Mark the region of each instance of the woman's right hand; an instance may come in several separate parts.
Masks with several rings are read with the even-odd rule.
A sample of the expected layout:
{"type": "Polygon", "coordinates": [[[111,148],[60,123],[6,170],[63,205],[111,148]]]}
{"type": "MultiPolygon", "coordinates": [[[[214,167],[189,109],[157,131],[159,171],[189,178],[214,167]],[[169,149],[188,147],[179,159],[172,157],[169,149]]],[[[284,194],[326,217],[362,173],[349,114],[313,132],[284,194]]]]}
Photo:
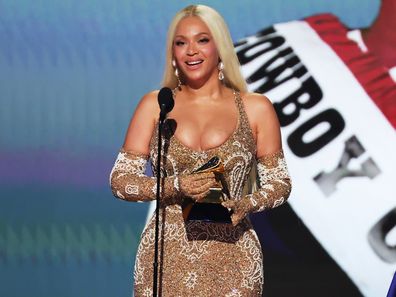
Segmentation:
{"type": "Polygon", "coordinates": [[[179,190],[182,195],[189,197],[196,202],[198,202],[206,197],[209,193],[211,187],[215,187],[218,183],[213,172],[207,172],[205,173],[197,173],[186,175],[182,175],[178,177],[179,181],[179,190]]]}

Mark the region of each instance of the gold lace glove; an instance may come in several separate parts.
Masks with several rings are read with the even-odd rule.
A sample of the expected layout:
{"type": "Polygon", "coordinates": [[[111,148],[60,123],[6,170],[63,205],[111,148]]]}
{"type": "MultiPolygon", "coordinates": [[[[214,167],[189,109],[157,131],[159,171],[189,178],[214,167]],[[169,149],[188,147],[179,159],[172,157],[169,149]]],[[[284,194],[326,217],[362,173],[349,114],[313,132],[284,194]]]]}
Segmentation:
{"type": "Polygon", "coordinates": [[[232,215],[231,217],[233,225],[237,225],[248,214],[252,212],[259,212],[268,209],[274,208],[284,203],[290,195],[291,189],[291,180],[289,175],[284,157],[283,151],[281,150],[272,154],[265,155],[257,160],[258,182],[259,189],[253,193],[245,196],[239,200],[228,200],[222,203],[222,205],[232,210],[232,215]]]}
{"type": "MultiPolygon", "coordinates": [[[[110,175],[110,185],[114,196],[124,200],[139,202],[155,200],[156,198],[156,178],[146,176],[145,173],[146,165],[148,161],[148,156],[143,154],[134,153],[121,149],[118,155],[110,175]]],[[[161,195],[162,199],[165,199],[177,196],[178,190],[178,181],[177,177],[167,177],[162,179],[161,190],[161,195]]]]}
{"type": "MultiPolygon", "coordinates": [[[[124,200],[139,202],[156,200],[156,177],[149,177],[144,174],[148,159],[147,155],[129,152],[121,150],[118,155],[110,175],[110,184],[114,196],[124,200]]],[[[213,173],[208,172],[204,173],[186,175],[165,177],[161,178],[161,200],[167,204],[181,203],[181,197],[189,197],[195,200],[201,199],[207,195],[209,188],[216,184],[216,181],[213,173]]]]}
{"type": "Polygon", "coordinates": [[[188,175],[183,175],[179,176],[179,189],[181,196],[190,198],[194,201],[200,201],[206,197],[209,193],[211,187],[218,186],[218,182],[216,180],[214,172],[204,172],[202,173],[196,173],[188,175]]]}

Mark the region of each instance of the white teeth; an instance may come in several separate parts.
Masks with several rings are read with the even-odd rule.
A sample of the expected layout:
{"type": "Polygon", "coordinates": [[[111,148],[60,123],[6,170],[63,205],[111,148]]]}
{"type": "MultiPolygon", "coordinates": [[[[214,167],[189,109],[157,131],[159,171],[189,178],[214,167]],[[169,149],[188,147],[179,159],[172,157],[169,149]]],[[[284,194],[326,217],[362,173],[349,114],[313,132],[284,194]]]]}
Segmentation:
{"type": "Polygon", "coordinates": [[[195,65],[199,64],[203,62],[204,61],[200,60],[199,61],[195,61],[185,62],[189,65],[195,65]]]}

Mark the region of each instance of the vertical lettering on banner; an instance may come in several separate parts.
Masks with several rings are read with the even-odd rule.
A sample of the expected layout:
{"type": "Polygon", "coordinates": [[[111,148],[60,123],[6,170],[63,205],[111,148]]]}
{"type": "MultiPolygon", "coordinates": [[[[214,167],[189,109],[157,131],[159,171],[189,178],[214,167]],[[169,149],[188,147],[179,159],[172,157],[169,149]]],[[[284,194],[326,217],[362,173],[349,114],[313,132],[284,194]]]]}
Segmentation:
{"type": "Polygon", "coordinates": [[[265,93],[293,78],[302,78],[307,72],[307,70],[290,47],[281,47],[285,44],[285,39],[276,33],[273,27],[258,33],[256,36],[247,38],[236,44],[236,52],[241,65],[244,65],[261,56],[268,54],[268,59],[254,72],[245,78],[249,85],[258,81],[262,81],[258,87],[257,85],[254,91],[258,93],[265,93]]]}
{"type": "Polygon", "coordinates": [[[249,37],[235,44],[236,49],[238,58],[241,65],[247,64],[258,57],[266,53],[274,50],[278,48],[285,43],[285,39],[275,33],[275,29],[272,27],[261,31],[256,35],[252,37],[249,37]]]}
{"type": "Polygon", "coordinates": [[[396,207],[395,207],[379,220],[371,229],[368,234],[368,240],[370,245],[376,254],[384,261],[391,264],[396,263],[396,243],[387,242],[387,237],[391,232],[396,233],[396,207]]]}
{"type": "Polygon", "coordinates": [[[310,76],[306,80],[302,82],[301,87],[279,103],[274,103],[273,105],[277,113],[279,120],[281,126],[283,127],[288,125],[295,121],[299,117],[301,109],[308,109],[312,107],[318,103],[322,98],[323,94],[320,88],[314,79],[310,76]],[[293,111],[288,111],[291,105],[293,111]]]}
{"type": "Polygon", "coordinates": [[[360,169],[353,169],[347,168],[351,160],[359,157],[366,151],[356,136],[351,136],[345,143],[344,149],[339,162],[333,171],[327,172],[322,171],[313,178],[316,183],[319,187],[324,195],[328,197],[333,194],[336,190],[336,186],[339,181],[347,177],[367,177],[370,179],[376,178],[375,177],[382,172],[377,165],[371,157],[368,158],[360,164],[360,169]]]}
{"type": "Polygon", "coordinates": [[[329,143],[334,139],[344,130],[345,126],[345,121],[337,110],[333,109],[328,109],[316,115],[309,120],[305,122],[293,132],[289,136],[287,140],[288,144],[290,148],[296,156],[301,157],[306,157],[311,155],[321,149],[329,143]],[[323,123],[328,123],[328,129],[323,133],[317,137],[313,140],[309,142],[304,141],[304,135],[313,129],[323,123]]]}

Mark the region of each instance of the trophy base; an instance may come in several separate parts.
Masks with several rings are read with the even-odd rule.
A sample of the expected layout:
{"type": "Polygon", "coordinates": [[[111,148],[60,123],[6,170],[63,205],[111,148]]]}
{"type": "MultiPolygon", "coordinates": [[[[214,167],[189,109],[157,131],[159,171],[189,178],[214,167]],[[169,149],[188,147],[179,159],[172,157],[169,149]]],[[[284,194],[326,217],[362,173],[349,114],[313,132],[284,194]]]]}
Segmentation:
{"type": "Polygon", "coordinates": [[[186,221],[199,221],[217,223],[225,223],[230,224],[232,223],[229,211],[224,207],[220,204],[214,203],[194,203],[187,217],[186,221]]]}
{"type": "Polygon", "coordinates": [[[221,188],[212,188],[208,189],[210,190],[209,194],[203,199],[196,203],[209,203],[220,204],[225,201],[224,193],[223,193],[221,188]]]}

